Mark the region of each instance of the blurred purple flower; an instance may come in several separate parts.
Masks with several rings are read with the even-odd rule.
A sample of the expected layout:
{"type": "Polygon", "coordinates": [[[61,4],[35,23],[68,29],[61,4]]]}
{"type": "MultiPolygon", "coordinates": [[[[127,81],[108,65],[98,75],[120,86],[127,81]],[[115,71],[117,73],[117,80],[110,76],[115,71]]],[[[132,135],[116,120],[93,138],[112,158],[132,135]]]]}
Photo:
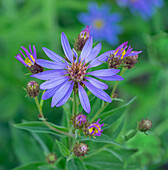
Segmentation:
{"type": "Polygon", "coordinates": [[[87,25],[91,26],[91,35],[97,40],[106,40],[108,43],[113,44],[117,44],[119,40],[118,39],[118,34],[121,34],[122,32],[122,27],[118,25],[118,23],[121,19],[121,17],[119,13],[110,13],[110,6],[108,5],[104,5],[101,7],[97,7],[99,6],[95,3],[90,3],[88,7],[88,9],[89,13],[80,13],[78,16],[79,21],[85,25],[87,25]]]}
{"type": "Polygon", "coordinates": [[[107,80],[118,81],[123,80],[122,76],[116,75],[120,70],[118,69],[105,69],[89,72],[87,72],[89,68],[97,66],[102,64],[102,63],[112,51],[106,52],[97,57],[101,49],[101,45],[100,43],[92,49],[93,41],[92,37],[89,38],[83,48],[79,57],[74,50],[73,54],[67,38],[63,32],[61,36],[61,41],[64,52],[66,57],[69,62],[68,62],[60,56],[47,48],[43,48],[44,51],[52,61],[40,59],[37,60],[37,63],[43,67],[50,69],[55,69],[53,70],[49,70],[42,73],[36,74],[31,76],[44,80],[48,80],[41,84],[40,88],[44,90],[49,89],[43,94],[42,99],[46,100],[51,97],[52,97],[51,107],[58,107],[64,104],[68,100],[72,93],[73,87],[78,87],[79,98],[82,106],[87,113],[90,113],[91,108],[90,107],[90,103],[86,92],[83,86],[86,86],[94,95],[103,100],[107,102],[111,102],[111,99],[109,95],[102,90],[109,88],[108,86],[102,82],[92,77],[87,77],[91,75],[98,78],[104,80],[109,79],[107,80]]]}
{"type": "Polygon", "coordinates": [[[147,19],[151,18],[154,13],[156,12],[156,8],[161,8],[163,6],[164,2],[163,0],[117,0],[118,5],[121,6],[125,7],[129,7],[132,13],[135,14],[139,13],[143,19],[147,20],[147,19]]]}
{"type": "Polygon", "coordinates": [[[100,125],[98,122],[101,120],[99,118],[96,123],[92,123],[88,128],[89,130],[89,134],[95,136],[101,136],[101,133],[104,131],[102,130],[101,129],[104,124],[104,123],[100,125]]]}

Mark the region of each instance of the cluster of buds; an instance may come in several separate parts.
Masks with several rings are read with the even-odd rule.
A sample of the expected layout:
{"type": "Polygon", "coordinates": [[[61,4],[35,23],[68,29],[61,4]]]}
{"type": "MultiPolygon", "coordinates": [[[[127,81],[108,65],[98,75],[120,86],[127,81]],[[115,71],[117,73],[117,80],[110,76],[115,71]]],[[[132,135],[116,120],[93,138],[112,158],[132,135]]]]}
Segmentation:
{"type": "Polygon", "coordinates": [[[37,96],[38,96],[39,92],[39,84],[38,83],[34,81],[29,81],[31,82],[28,82],[26,90],[28,95],[28,96],[33,98],[37,96]]]}
{"type": "Polygon", "coordinates": [[[141,120],[138,124],[138,130],[142,132],[146,132],[146,131],[150,130],[150,129],[152,126],[152,121],[151,121],[147,119],[144,120],[143,118],[142,121],[141,120]]]}
{"type": "Polygon", "coordinates": [[[89,151],[88,146],[88,145],[82,142],[80,143],[76,143],[76,145],[74,145],[73,149],[73,153],[78,157],[86,157],[84,156],[89,153],[86,153],[89,151]]]}
{"type": "Polygon", "coordinates": [[[84,114],[80,113],[76,115],[74,115],[71,119],[71,120],[75,129],[79,129],[83,128],[83,127],[87,122],[87,118],[84,114]]]}
{"type": "Polygon", "coordinates": [[[56,153],[51,153],[46,157],[46,161],[50,164],[56,163],[55,162],[57,159],[56,155],[54,154],[56,153]]]}
{"type": "Polygon", "coordinates": [[[91,27],[87,26],[86,27],[82,32],[81,30],[81,32],[78,36],[76,40],[74,45],[74,49],[77,51],[82,51],[83,48],[87,40],[89,39],[91,27]]]}

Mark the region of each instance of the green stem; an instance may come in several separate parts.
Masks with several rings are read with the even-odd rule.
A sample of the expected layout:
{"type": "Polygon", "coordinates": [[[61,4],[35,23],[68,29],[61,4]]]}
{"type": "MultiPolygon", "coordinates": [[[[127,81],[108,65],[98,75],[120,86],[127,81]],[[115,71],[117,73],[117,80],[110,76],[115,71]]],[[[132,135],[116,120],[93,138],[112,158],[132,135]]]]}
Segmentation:
{"type": "MultiPolygon", "coordinates": [[[[95,115],[91,120],[92,123],[97,117],[98,117],[101,112],[103,112],[103,111],[109,104],[110,103],[105,103],[95,115]]],[[[110,96],[113,101],[113,97],[112,99],[114,92],[115,94],[115,91],[118,85],[119,81],[116,81],[110,96]]],[[[123,67],[120,73],[120,76],[122,76],[125,71],[125,68],[123,67]]]]}
{"type": "Polygon", "coordinates": [[[41,119],[45,125],[51,129],[56,132],[61,133],[68,136],[72,136],[70,135],[72,134],[64,132],[57,129],[51,126],[46,120],[43,114],[42,109],[38,100],[38,99],[37,95],[34,99],[35,99],[35,102],[38,109],[39,113],[41,117],[41,119]]]}
{"type": "Polygon", "coordinates": [[[131,132],[131,133],[124,137],[125,141],[127,141],[134,137],[137,133],[138,131],[138,129],[135,129],[135,130],[131,132]]]}
{"type": "Polygon", "coordinates": [[[77,92],[78,91],[74,90],[74,98],[73,107],[73,111],[74,115],[77,114],[78,114],[78,107],[77,96],[77,92]]]}

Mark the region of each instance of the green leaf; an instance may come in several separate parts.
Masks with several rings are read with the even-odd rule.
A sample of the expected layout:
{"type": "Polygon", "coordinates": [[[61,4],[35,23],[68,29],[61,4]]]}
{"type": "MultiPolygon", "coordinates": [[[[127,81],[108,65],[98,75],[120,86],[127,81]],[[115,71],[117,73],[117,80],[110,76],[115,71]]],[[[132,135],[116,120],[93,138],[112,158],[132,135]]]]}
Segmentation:
{"type": "Polygon", "coordinates": [[[69,156],[70,154],[70,152],[65,145],[57,140],[56,141],[56,142],[62,155],[65,157],[69,156]]]}
{"type": "Polygon", "coordinates": [[[94,137],[88,138],[82,137],[78,140],[83,141],[91,141],[99,143],[104,143],[111,144],[122,147],[120,144],[116,143],[113,139],[108,136],[104,134],[101,134],[101,136],[96,136],[96,138],[92,138],[94,137]]]}
{"type": "MultiPolygon", "coordinates": [[[[14,127],[21,129],[23,129],[31,132],[42,133],[48,133],[59,136],[65,136],[64,134],[57,132],[49,128],[42,122],[39,122],[35,121],[33,122],[27,122],[18,124],[14,124],[14,127]]],[[[58,130],[68,133],[68,129],[64,127],[56,125],[52,123],[48,122],[48,124],[58,130]]]]}
{"type": "Polygon", "coordinates": [[[11,170],[33,170],[38,169],[39,166],[44,165],[47,163],[45,162],[33,162],[31,163],[25,164],[20,166],[13,169],[11,170]]]}
{"type": "Polygon", "coordinates": [[[79,170],[77,169],[82,170],[87,170],[87,169],[83,161],[79,159],[71,159],[70,161],[66,161],[66,170],[79,170]]]}
{"type": "Polygon", "coordinates": [[[104,129],[106,129],[110,127],[112,123],[113,123],[119,119],[123,114],[126,110],[126,109],[136,98],[135,96],[134,98],[130,100],[130,101],[123,105],[119,107],[106,112],[101,114],[99,117],[104,124],[107,124],[107,126],[104,126],[104,129]]]}

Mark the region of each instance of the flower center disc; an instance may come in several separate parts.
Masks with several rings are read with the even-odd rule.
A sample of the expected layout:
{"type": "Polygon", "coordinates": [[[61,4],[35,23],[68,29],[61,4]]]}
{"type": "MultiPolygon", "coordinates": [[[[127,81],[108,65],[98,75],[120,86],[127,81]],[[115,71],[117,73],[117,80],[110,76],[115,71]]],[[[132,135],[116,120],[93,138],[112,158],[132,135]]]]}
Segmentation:
{"type": "Polygon", "coordinates": [[[75,63],[76,62],[72,63],[71,67],[68,66],[68,72],[71,79],[72,80],[75,82],[81,82],[84,78],[84,77],[86,74],[87,67],[86,64],[82,64],[81,62],[77,62],[75,63]]]}

